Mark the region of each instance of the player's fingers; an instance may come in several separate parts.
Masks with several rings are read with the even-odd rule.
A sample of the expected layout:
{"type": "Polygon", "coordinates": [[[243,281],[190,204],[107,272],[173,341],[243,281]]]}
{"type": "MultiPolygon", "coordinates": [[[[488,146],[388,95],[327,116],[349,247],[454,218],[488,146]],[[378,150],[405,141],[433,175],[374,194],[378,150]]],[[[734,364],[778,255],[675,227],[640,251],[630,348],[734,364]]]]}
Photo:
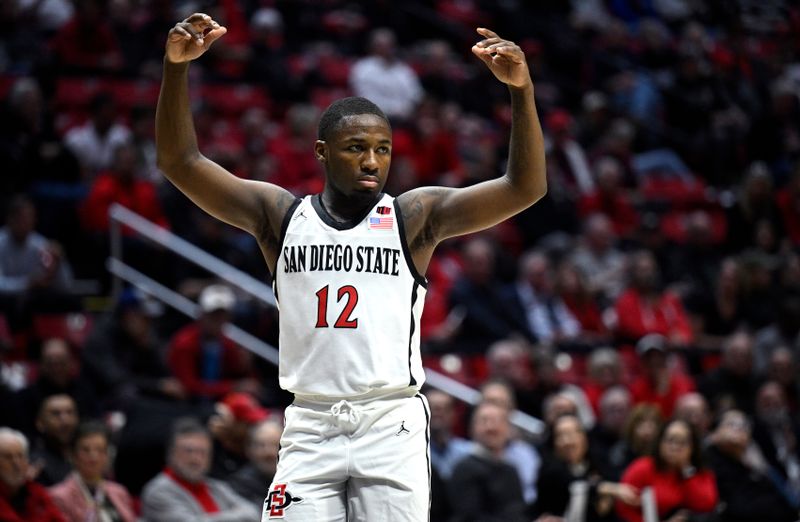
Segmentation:
{"type": "Polygon", "coordinates": [[[518,63],[522,63],[521,53],[518,48],[510,47],[499,47],[494,50],[494,58],[502,58],[518,63]]]}
{"type": "Polygon", "coordinates": [[[476,45],[474,45],[471,50],[475,55],[488,65],[488,64],[492,63],[492,58],[491,54],[485,51],[485,49],[481,48],[476,45]]]}
{"type": "Polygon", "coordinates": [[[177,25],[192,36],[191,37],[197,45],[203,45],[203,34],[196,29],[192,23],[182,23],[177,25]]]}
{"type": "Polygon", "coordinates": [[[480,41],[476,44],[480,47],[487,47],[493,44],[495,44],[503,41],[502,39],[498,38],[487,38],[485,39],[480,41]]]}
{"type": "Polygon", "coordinates": [[[477,32],[483,36],[487,38],[499,38],[499,36],[493,31],[489,29],[485,28],[477,28],[477,32]]]}
{"type": "Polygon", "coordinates": [[[207,33],[205,37],[205,46],[207,47],[217,39],[226,34],[227,30],[225,26],[219,26],[217,23],[217,26],[207,33]]]}
{"type": "Polygon", "coordinates": [[[196,23],[204,21],[211,21],[211,17],[204,13],[194,13],[185,19],[182,23],[196,23]]]}
{"type": "Polygon", "coordinates": [[[192,35],[186,30],[178,25],[177,25],[169,32],[169,39],[176,42],[182,40],[188,40],[192,38],[192,35]]]}
{"type": "Polygon", "coordinates": [[[512,48],[517,45],[512,42],[504,40],[500,40],[500,41],[484,48],[490,52],[495,52],[501,48],[512,48]]]}

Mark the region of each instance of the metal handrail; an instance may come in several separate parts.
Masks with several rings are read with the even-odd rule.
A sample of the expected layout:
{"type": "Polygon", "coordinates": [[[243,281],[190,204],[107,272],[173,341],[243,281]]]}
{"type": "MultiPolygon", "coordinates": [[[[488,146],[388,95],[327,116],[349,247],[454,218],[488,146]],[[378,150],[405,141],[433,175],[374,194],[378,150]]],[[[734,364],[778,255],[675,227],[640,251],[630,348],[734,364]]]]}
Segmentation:
{"type": "MultiPolygon", "coordinates": [[[[200,310],[197,304],[133,268],[122,261],[123,250],[122,233],[123,228],[134,230],[148,239],[212,273],[234,286],[243,290],[262,302],[276,306],[276,302],[270,287],[204,251],[166,229],[155,224],[121,205],[115,204],[110,209],[111,256],[105,265],[115,277],[115,288],[121,287],[120,281],[125,281],[193,319],[199,318],[200,310]]],[[[480,392],[430,368],[425,368],[426,384],[470,405],[476,405],[480,400],[480,392]]],[[[244,348],[276,365],[278,364],[278,349],[231,324],[226,324],[224,334],[244,348]]],[[[510,416],[511,423],[521,430],[534,437],[540,437],[544,431],[544,422],[516,409],[510,416]]]]}

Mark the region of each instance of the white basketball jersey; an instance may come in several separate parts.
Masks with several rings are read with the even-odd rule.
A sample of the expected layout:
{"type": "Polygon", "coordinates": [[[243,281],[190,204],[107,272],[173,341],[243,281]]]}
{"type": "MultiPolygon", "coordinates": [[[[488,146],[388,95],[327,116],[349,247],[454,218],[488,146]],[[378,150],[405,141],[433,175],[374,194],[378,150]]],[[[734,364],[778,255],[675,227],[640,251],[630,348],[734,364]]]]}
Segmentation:
{"type": "Polygon", "coordinates": [[[282,228],[282,241],[273,282],[280,313],[279,375],[281,387],[297,395],[306,395],[349,398],[375,393],[390,393],[410,388],[419,388],[424,380],[419,347],[420,332],[419,323],[424,304],[426,281],[415,269],[406,242],[402,217],[392,197],[386,195],[364,216],[345,223],[336,222],[322,206],[319,194],[298,200],[288,212],[282,228]]]}

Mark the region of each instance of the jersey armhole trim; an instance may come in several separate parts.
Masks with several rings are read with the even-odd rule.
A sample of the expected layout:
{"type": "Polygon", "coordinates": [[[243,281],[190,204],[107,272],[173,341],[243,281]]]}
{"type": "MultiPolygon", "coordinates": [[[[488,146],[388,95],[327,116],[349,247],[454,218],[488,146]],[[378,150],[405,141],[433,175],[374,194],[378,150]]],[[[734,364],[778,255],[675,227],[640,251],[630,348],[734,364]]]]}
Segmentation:
{"type": "Polygon", "coordinates": [[[405,229],[404,219],[397,199],[395,197],[393,204],[397,218],[399,237],[404,257],[407,265],[415,281],[424,288],[427,289],[428,282],[424,276],[419,273],[413,261],[408,244],[405,229]]]}
{"type": "Polygon", "coordinates": [[[277,270],[280,258],[282,254],[283,244],[289,224],[297,208],[302,201],[302,198],[295,198],[295,199],[288,209],[283,218],[280,231],[280,235],[278,239],[277,259],[275,265],[275,273],[272,278],[273,293],[277,302],[279,299],[277,288],[277,280],[278,270],[277,270]]]}

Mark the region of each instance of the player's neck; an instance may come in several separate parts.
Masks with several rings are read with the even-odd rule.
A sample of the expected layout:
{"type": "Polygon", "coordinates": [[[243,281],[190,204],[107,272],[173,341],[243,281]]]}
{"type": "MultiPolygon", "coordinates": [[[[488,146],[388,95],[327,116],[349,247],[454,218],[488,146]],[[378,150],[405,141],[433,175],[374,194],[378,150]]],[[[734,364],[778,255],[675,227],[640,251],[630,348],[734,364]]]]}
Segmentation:
{"type": "Polygon", "coordinates": [[[333,219],[343,222],[351,220],[364,214],[367,210],[375,205],[382,197],[381,193],[374,194],[368,193],[353,195],[346,195],[326,185],[322,193],[320,198],[322,205],[325,210],[333,219]]]}

